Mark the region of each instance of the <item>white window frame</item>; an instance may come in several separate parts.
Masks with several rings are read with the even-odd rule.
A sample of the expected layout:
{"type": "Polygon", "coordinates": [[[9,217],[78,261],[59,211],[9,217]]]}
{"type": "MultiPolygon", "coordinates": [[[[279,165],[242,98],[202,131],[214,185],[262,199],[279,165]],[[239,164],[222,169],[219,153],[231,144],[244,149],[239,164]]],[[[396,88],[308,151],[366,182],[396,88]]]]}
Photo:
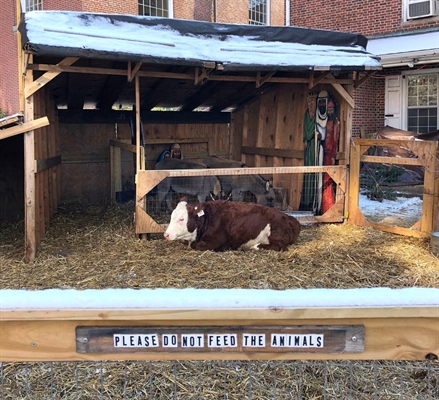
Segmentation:
{"type": "MultiPolygon", "coordinates": [[[[249,17],[249,23],[250,25],[263,26],[270,26],[270,10],[271,6],[270,1],[272,0],[265,0],[266,6],[266,22],[265,24],[261,24],[257,23],[258,24],[252,24],[251,21],[252,21],[249,17]]],[[[257,0],[249,0],[248,5],[248,9],[249,13],[251,9],[251,2],[254,1],[259,1],[257,0]]]]}
{"type": "MultiPolygon", "coordinates": [[[[168,16],[165,18],[173,18],[173,0],[164,0],[162,1],[167,1],[168,5],[168,16]]],[[[141,0],[137,0],[137,4],[139,5],[141,4],[141,0]]]]}
{"type": "MultiPolygon", "coordinates": [[[[403,79],[402,92],[402,108],[401,112],[402,124],[401,122],[402,129],[407,130],[408,128],[408,79],[403,79]]],[[[411,70],[403,71],[402,74],[403,76],[416,75],[425,75],[438,74],[438,99],[436,107],[437,113],[437,125],[436,129],[439,129],[439,68],[432,69],[425,69],[417,71],[411,70]]]]}
{"type": "Polygon", "coordinates": [[[27,12],[37,10],[43,10],[43,0],[21,0],[21,6],[22,12],[27,12]]]}
{"type": "Polygon", "coordinates": [[[439,11],[438,2],[437,0],[402,0],[402,21],[406,23],[416,23],[417,21],[421,22],[426,18],[437,18],[437,16],[439,11]],[[433,9],[433,13],[434,15],[422,17],[413,18],[409,18],[409,4],[418,2],[422,2],[423,1],[431,1],[433,9]]]}

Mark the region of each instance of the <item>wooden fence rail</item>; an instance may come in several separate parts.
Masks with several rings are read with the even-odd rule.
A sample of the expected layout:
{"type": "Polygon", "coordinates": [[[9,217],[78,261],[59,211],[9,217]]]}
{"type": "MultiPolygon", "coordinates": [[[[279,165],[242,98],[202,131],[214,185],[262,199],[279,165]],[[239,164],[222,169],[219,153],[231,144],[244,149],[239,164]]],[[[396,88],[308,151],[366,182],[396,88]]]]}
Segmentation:
{"type": "Polygon", "coordinates": [[[439,289],[402,289],[378,288],[374,289],[321,289],[274,291],[269,290],[145,289],[136,291],[128,289],[101,290],[1,291],[4,301],[0,310],[0,361],[138,360],[293,360],[298,359],[343,360],[413,360],[436,359],[439,351],[439,289]],[[51,299],[58,299],[56,307],[50,307],[51,299]],[[72,304],[86,304],[86,306],[73,308],[72,304]],[[373,307],[373,301],[386,300],[373,307]],[[102,309],[102,298],[109,305],[102,309]],[[315,303],[314,307],[307,307],[305,303],[315,303]],[[417,298],[417,305],[410,305],[417,298]]]}

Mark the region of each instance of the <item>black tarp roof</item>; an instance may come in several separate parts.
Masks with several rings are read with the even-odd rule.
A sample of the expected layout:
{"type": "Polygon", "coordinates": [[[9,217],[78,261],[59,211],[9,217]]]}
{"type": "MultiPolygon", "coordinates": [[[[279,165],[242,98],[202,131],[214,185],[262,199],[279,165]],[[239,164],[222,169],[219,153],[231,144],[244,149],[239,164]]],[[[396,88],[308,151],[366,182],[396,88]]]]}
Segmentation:
{"type": "Polygon", "coordinates": [[[363,36],[355,34],[295,27],[237,25],[130,15],[97,14],[78,12],[52,11],[33,11],[25,14],[19,28],[23,38],[22,42],[26,50],[36,55],[60,57],[75,56],[83,58],[104,59],[127,61],[140,61],[144,63],[195,66],[203,66],[207,63],[214,62],[226,71],[276,70],[281,71],[328,70],[335,68],[346,70],[358,71],[381,68],[378,58],[366,51],[367,39],[363,36]]]}

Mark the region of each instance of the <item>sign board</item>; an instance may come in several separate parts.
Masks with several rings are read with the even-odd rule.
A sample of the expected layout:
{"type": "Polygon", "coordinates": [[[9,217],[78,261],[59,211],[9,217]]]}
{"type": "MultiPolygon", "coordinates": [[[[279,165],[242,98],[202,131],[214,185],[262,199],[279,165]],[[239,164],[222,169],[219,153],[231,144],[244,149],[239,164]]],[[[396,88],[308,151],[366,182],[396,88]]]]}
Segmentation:
{"type": "Polygon", "coordinates": [[[191,327],[94,327],[83,326],[76,328],[76,349],[78,353],[147,353],[151,352],[182,353],[192,352],[201,353],[245,353],[249,352],[268,353],[323,353],[330,354],[353,353],[360,353],[364,351],[364,326],[359,324],[354,326],[285,326],[191,327]]]}

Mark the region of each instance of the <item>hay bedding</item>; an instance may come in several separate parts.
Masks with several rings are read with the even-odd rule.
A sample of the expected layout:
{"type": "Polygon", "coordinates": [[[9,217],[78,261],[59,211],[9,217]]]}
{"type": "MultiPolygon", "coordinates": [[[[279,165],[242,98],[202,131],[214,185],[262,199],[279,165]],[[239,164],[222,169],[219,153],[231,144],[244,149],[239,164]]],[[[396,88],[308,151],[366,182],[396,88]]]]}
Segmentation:
{"type": "MultiPolygon", "coordinates": [[[[397,288],[408,287],[439,287],[439,260],[432,255],[428,240],[405,237],[378,231],[373,229],[340,224],[327,224],[304,226],[297,242],[285,252],[259,251],[200,252],[189,249],[181,242],[167,242],[159,235],[152,235],[151,240],[139,240],[134,233],[133,220],[133,203],[121,205],[96,204],[92,205],[78,204],[63,205],[51,223],[47,236],[43,240],[35,261],[31,263],[24,263],[23,223],[0,225],[0,260],[1,270],[0,289],[36,289],[59,288],[89,289],[112,288],[252,288],[271,289],[387,287],[397,288]]],[[[164,214],[162,222],[169,222],[169,216],[164,214]]]]}
{"type": "MultiPolygon", "coordinates": [[[[439,261],[431,254],[428,241],[389,234],[371,229],[338,224],[304,226],[297,243],[282,253],[270,251],[200,252],[190,250],[180,242],[167,242],[158,235],[152,235],[151,240],[140,240],[134,235],[132,202],[122,205],[94,204],[71,204],[61,206],[41,246],[36,261],[24,263],[23,223],[0,225],[0,258],[1,272],[0,289],[36,289],[59,288],[89,289],[110,288],[255,288],[264,289],[388,287],[439,287],[439,261]]],[[[124,399],[168,399],[172,398],[191,399],[268,399],[272,398],[337,399],[403,398],[412,399],[439,398],[439,366],[437,361],[422,362],[344,362],[269,362],[156,362],[2,363],[2,398],[124,399]]],[[[164,215],[162,222],[168,222],[170,216],[164,215]]]]}

